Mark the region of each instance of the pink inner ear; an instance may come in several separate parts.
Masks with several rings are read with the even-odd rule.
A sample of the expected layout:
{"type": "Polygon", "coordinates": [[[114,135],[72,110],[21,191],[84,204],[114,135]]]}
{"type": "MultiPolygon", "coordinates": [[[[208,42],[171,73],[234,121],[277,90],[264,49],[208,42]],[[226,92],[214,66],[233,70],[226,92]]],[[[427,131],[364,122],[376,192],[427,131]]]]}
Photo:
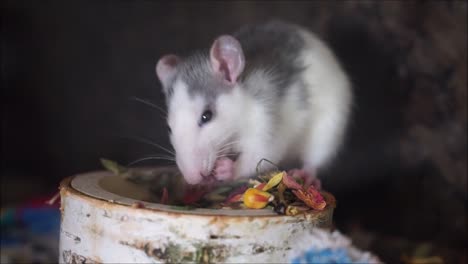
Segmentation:
{"type": "Polygon", "coordinates": [[[179,58],[177,56],[173,55],[165,55],[167,56],[163,57],[164,64],[171,67],[175,67],[178,63],[179,62],[179,58]]]}
{"type": "Polygon", "coordinates": [[[243,52],[240,43],[234,38],[228,35],[224,35],[215,40],[211,48],[210,53],[210,57],[212,65],[214,71],[223,74],[225,80],[231,83],[235,83],[237,79],[242,72],[244,68],[245,61],[243,52]]]}
{"type": "Polygon", "coordinates": [[[178,56],[170,54],[171,55],[166,55],[161,58],[158,62],[156,66],[156,73],[158,77],[163,84],[167,83],[169,79],[173,77],[176,71],[176,66],[180,63],[180,59],[178,56]]]}

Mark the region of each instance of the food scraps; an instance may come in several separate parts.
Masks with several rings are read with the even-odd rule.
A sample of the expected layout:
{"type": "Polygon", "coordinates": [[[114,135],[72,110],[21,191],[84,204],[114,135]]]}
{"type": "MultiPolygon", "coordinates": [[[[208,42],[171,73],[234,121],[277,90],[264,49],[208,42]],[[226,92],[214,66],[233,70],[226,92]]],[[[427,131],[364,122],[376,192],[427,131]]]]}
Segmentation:
{"type": "Polygon", "coordinates": [[[193,186],[191,185],[179,186],[161,186],[156,196],[156,202],[179,208],[237,209],[259,209],[270,208],[278,214],[292,216],[313,211],[322,211],[327,206],[327,202],[321,192],[313,185],[305,186],[302,179],[297,177],[297,170],[285,171],[278,170],[265,174],[257,173],[257,177],[249,179],[241,179],[234,181],[208,186],[193,186]],[[176,193],[182,192],[181,198],[174,198],[176,193]],[[171,193],[174,193],[173,197],[171,197],[171,193]]]}
{"type": "Polygon", "coordinates": [[[321,211],[326,207],[327,203],[320,191],[312,185],[306,187],[301,183],[296,180],[290,172],[282,171],[276,171],[265,175],[261,175],[242,184],[242,183],[235,188],[229,186],[229,184],[235,184],[240,182],[233,182],[219,185],[210,190],[208,189],[203,190],[194,188],[187,190],[184,202],[186,204],[195,205],[197,204],[205,208],[232,209],[261,209],[271,207],[276,213],[286,215],[296,215],[314,210],[321,211]]]}

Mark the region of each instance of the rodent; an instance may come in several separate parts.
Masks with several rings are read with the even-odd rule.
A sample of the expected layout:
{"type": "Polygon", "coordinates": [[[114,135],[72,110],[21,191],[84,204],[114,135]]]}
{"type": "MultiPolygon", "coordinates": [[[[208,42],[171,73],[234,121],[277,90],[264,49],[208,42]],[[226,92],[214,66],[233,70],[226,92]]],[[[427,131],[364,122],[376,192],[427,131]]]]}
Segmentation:
{"type": "MultiPolygon", "coordinates": [[[[280,166],[299,166],[313,179],[318,170],[329,164],[334,158],[343,144],[350,117],[353,96],[350,79],[332,51],[320,38],[300,25],[275,20],[255,25],[246,25],[233,34],[218,36],[209,48],[197,51],[184,58],[171,54],[161,56],[156,64],[156,74],[162,86],[168,110],[167,121],[170,131],[170,140],[175,150],[177,165],[188,184],[198,184],[255,176],[258,161],[265,159],[280,166]]],[[[261,166],[261,172],[271,169],[271,166],[261,166]]]]}

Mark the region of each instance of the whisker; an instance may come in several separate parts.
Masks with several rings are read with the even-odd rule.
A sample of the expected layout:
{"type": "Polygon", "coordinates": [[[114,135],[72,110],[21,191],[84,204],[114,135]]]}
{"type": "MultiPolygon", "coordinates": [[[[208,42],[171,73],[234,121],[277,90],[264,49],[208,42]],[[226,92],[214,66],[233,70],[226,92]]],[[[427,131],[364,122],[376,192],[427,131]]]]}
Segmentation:
{"type": "Polygon", "coordinates": [[[158,110],[166,116],[167,116],[167,112],[162,108],[161,107],[146,100],[133,96],[134,97],[130,97],[129,99],[140,102],[154,108],[158,110]]]}
{"type": "Polygon", "coordinates": [[[155,153],[153,157],[164,158],[168,160],[170,160],[175,161],[175,157],[164,155],[160,155],[157,153],[155,153]]]}
{"type": "Polygon", "coordinates": [[[223,145],[222,147],[228,146],[234,144],[241,142],[239,141],[241,140],[237,140],[235,141],[229,142],[223,145]]]}
{"type": "Polygon", "coordinates": [[[225,149],[221,149],[216,152],[216,154],[221,154],[229,150],[231,148],[223,148],[225,149]]]}
{"type": "Polygon", "coordinates": [[[221,147],[223,146],[218,146],[224,143],[227,139],[233,135],[229,134],[225,134],[223,138],[214,143],[214,147],[216,148],[221,147]]]}
{"type": "Polygon", "coordinates": [[[225,157],[236,156],[239,154],[235,153],[231,153],[231,154],[218,155],[217,154],[216,159],[218,158],[225,157]]]}
{"type": "Polygon", "coordinates": [[[165,157],[151,156],[147,157],[145,157],[134,161],[126,165],[128,167],[129,167],[136,164],[137,163],[148,160],[161,160],[176,161],[173,159],[169,159],[165,157]]]}
{"type": "Polygon", "coordinates": [[[235,142],[231,142],[222,146],[217,152],[218,153],[220,153],[229,149],[231,145],[233,145],[240,142],[241,141],[233,141],[235,142]]]}
{"type": "Polygon", "coordinates": [[[155,147],[159,148],[167,152],[167,153],[172,155],[175,156],[175,152],[168,149],[162,146],[147,139],[139,137],[126,136],[122,136],[123,138],[127,138],[128,139],[137,141],[141,143],[148,144],[155,147]]]}

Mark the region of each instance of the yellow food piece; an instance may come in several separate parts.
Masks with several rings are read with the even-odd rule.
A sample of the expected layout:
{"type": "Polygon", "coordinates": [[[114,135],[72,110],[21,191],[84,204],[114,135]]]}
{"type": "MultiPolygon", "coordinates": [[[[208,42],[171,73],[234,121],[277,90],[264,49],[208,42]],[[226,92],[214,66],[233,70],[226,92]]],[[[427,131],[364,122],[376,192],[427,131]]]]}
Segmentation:
{"type": "Polygon", "coordinates": [[[274,187],[279,184],[282,180],[285,173],[284,171],[280,172],[279,172],[274,175],[263,188],[263,189],[261,190],[266,191],[274,187]]]}
{"type": "Polygon", "coordinates": [[[269,202],[273,201],[274,197],[274,196],[267,192],[262,191],[254,188],[251,188],[247,189],[243,196],[243,202],[246,207],[253,209],[259,209],[263,208],[267,206],[269,202]]]}
{"type": "Polygon", "coordinates": [[[303,206],[298,206],[288,205],[286,209],[285,214],[289,216],[294,216],[307,211],[311,209],[303,206]]]}

